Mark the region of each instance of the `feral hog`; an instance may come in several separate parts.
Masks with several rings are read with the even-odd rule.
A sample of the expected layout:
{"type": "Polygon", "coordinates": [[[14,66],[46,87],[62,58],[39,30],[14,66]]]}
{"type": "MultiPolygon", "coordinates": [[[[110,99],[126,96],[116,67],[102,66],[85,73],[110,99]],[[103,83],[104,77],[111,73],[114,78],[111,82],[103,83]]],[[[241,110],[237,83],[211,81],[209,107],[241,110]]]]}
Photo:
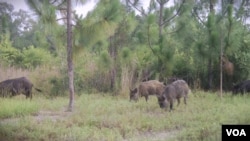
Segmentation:
{"type": "Polygon", "coordinates": [[[178,106],[180,103],[180,98],[184,97],[184,103],[186,104],[187,97],[190,90],[188,84],[183,80],[177,80],[172,83],[166,86],[166,87],[162,95],[157,97],[158,99],[158,103],[161,109],[162,108],[167,108],[170,103],[170,112],[173,108],[173,105],[176,98],[178,102],[178,106]]]}
{"type": "Polygon", "coordinates": [[[141,82],[138,87],[139,88],[136,88],[132,90],[130,90],[130,102],[131,100],[138,101],[139,97],[140,97],[144,96],[146,101],[148,100],[148,96],[151,95],[161,95],[163,92],[165,88],[165,85],[161,82],[160,82],[157,80],[151,80],[149,81],[141,82]]]}
{"type": "MultiPolygon", "coordinates": [[[[23,94],[27,97],[26,98],[30,97],[31,100],[32,98],[32,90],[33,84],[25,77],[19,77],[21,78],[10,79],[0,82],[0,91],[2,94],[4,96],[8,94],[12,94],[9,96],[14,96],[22,93],[23,94]]],[[[37,88],[35,88],[37,91],[41,92],[41,90],[37,88]]]]}
{"type": "Polygon", "coordinates": [[[12,81],[13,80],[10,79],[0,82],[0,93],[2,97],[5,97],[12,94],[14,92],[13,88],[12,81]]]}
{"type": "Polygon", "coordinates": [[[250,80],[247,80],[243,81],[233,86],[232,94],[233,93],[235,95],[239,93],[243,94],[242,95],[247,92],[250,92],[250,80]]]}

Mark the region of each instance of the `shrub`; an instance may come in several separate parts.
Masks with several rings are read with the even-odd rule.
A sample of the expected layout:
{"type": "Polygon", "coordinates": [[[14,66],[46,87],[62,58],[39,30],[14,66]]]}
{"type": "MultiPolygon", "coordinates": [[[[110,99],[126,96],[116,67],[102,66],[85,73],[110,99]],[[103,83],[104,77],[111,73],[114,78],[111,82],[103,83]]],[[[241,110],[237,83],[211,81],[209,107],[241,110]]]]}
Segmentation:
{"type": "Polygon", "coordinates": [[[10,41],[6,39],[1,43],[0,44],[0,59],[6,64],[11,66],[15,66],[23,68],[27,68],[31,69],[36,68],[36,67],[41,65],[46,64],[52,60],[53,60],[51,54],[47,51],[41,48],[36,48],[32,46],[29,47],[22,50],[19,50],[13,47],[12,46],[10,41]]]}
{"type": "Polygon", "coordinates": [[[22,55],[19,50],[18,50],[15,48],[13,48],[9,39],[9,36],[7,35],[3,36],[1,36],[2,40],[0,44],[0,57],[2,61],[12,66],[15,65],[19,65],[22,60],[22,55]]]}
{"type": "Polygon", "coordinates": [[[51,92],[50,90],[51,96],[55,97],[53,96],[61,96],[65,95],[66,89],[67,91],[68,81],[67,82],[65,78],[52,77],[54,78],[50,78],[50,81],[49,81],[51,85],[51,92]]]}
{"type": "Polygon", "coordinates": [[[46,63],[51,62],[52,58],[51,54],[47,51],[41,48],[35,48],[32,46],[28,47],[28,48],[23,50],[23,67],[28,68],[34,68],[38,66],[44,64],[48,64],[46,63]]]}

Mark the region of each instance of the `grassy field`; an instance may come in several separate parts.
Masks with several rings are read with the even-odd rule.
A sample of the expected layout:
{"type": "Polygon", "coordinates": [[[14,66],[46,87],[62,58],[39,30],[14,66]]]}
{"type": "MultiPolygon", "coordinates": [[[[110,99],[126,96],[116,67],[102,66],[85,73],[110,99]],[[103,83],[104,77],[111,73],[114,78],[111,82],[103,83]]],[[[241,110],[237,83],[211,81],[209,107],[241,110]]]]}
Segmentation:
{"type": "Polygon", "coordinates": [[[83,94],[75,99],[75,108],[73,112],[65,112],[68,102],[68,97],[62,97],[51,99],[35,96],[31,101],[26,99],[22,96],[18,96],[11,99],[6,99],[0,98],[0,139],[7,141],[17,141],[21,140],[28,141],[80,141],[84,140],[95,141],[135,141],[139,140],[172,141],[183,141],[187,140],[198,141],[204,140],[211,141],[217,141],[221,140],[221,124],[250,124],[250,112],[249,108],[250,102],[250,95],[232,97],[231,94],[225,94],[221,100],[215,93],[196,92],[190,95],[188,101],[188,105],[185,106],[182,99],[180,106],[174,105],[175,110],[171,112],[166,111],[159,108],[156,97],[150,97],[147,103],[143,97],[137,103],[133,102],[129,102],[128,98],[114,97],[107,94],[83,94]]]}

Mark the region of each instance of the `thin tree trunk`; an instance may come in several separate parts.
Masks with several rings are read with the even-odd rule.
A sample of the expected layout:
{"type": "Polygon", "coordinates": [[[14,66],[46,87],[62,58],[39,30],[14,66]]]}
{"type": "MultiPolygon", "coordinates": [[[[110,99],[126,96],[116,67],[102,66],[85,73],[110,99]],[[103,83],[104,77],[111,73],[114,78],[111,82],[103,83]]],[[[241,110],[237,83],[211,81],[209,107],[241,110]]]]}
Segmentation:
{"type": "Polygon", "coordinates": [[[158,24],[159,28],[159,39],[163,38],[162,37],[163,23],[163,11],[164,5],[165,3],[161,1],[159,1],[160,8],[159,11],[159,20],[158,24]]]}
{"type": "Polygon", "coordinates": [[[67,111],[71,111],[73,110],[74,94],[74,73],[72,57],[72,33],[71,16],[72,11],[71,6],[71,0],[68,0],[67,3],[67,58],[68,70],[69,86],[69,103],[67,111]]]}
{"type": "Polygon", "coordinates": [[[223,88],[223,69],[222,60],[223,52],[222,41],[223,43],[221,31],[220,29],[220,98],[222,98],[223,88]]]}
{"type": "Polygon", "coordinates": [[[210,89],[214,86],[212,86],[213,80],[213,76],[212,67],[213,67],[212,63],[212,59],[210,58],[209,57],[208,64],[208,89],[210,89]]]}
{"type": "MultiPolygon", "coordinates": [[[[211,89],[212,88],[213,78],[213,74],[212,70],[213,66],[212,57],[210,54],[210,57],[208,59],[208,89],[211,89]]],[[[214,1],[210,0],[210,13],[214,13],[214,7],[213,2],[214,1]]],[[[212,30],[211,32],[212,29],[209,29],[208,33],[210,38],[210,36],[213,36],[211,34],[212,30]]],[[[210,47],[211,49],[211,46],[210,47]]]]}
{"type": "MultiPolygon", "coordinates": [[[[158,2],[160,6],[159,13],[158,25],[159,27],[159,36],[158,40],[159,38],[158,43],[160,48],[162,48],[163,44],[163,37],[162,33],[163,27],[164,26],[163,23],[163,11],[164,5],[166,2],[167,1],[159,0],[158,2]]],[[[159,68],[159,80],[162,81],[163,81],[163,72],[165,68],[164,67],[163,65],[162,67],[162,59],[158,54],[158,65],[160,65],[159,68]]]]}
{"type": "Polygon", "coordinates": [[[110,88],[114,93],[116,81],[116,59],[117,53],[115,45],[113,45],[113,41],[114,43],[113,39],[116,37],[111,37],[109,38],[110,42],[109,53],[111,57],[114,61],[114,63],[110,71],[111,77],[110,88]]]}

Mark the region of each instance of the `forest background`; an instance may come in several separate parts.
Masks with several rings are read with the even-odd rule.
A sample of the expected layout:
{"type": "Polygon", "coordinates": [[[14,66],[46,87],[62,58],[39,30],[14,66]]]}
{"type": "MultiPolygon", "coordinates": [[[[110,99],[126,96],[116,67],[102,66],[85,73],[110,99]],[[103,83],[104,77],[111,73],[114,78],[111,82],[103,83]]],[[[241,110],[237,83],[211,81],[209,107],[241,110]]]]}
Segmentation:
{"type": "MultiPolygon", "coordinates": [[[[141,1],[137,0],[101,0],[96,2],[96,6],[84,17],[73,11],[72,16],[72,21],[74,77],[74,86],[76,94],[80,95],[82,92],[93,93],[109,93],[113,95],[117,95],[128,96],[129,89],[136,87],[139,82],[152,79],[157,79],[161,81],[165,81],[169,78],[176,77],[186,80],[192,89],[218,90],[220,85],[220,55],[223,54],[228,60],[234,64],[234,74],[223,73],[223,90],[231,90],[233,84],[249,78],[250,66],[250,43],[249,24],[250,2],[247,0],[177,0],[151,0],[148,7],[143,7],[141,1]]],[[[19,71],[18,75],[26,76],[32,79],[33,84],[46,91],[43,94],[47,96],[62,96],[67,94],[68,89],[66,37],[66,13],[67,5],[65,0],[53,1],[55,0],[25,0],[33,14],[24,10],[14,11],[13,5],[5,2],[0,2],[0,56],[1,72],[0,79],[2,80],[15,77],[11,71],[15,72],[19,71]]],[[[78,5],[85,4],[89,1],[77,1],[78,5]]]]}

